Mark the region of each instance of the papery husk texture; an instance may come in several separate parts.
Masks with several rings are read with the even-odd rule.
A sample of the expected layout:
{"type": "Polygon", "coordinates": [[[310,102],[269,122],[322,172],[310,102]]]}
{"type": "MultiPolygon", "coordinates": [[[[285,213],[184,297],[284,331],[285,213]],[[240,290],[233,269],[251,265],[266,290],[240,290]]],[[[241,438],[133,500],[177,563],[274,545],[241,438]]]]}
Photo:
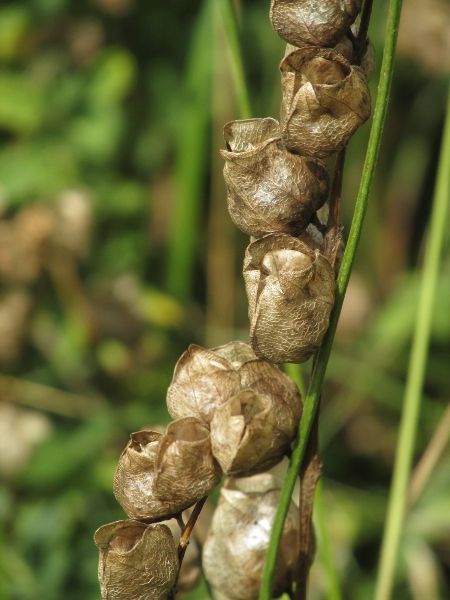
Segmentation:
{"type": "MultiPolygon", "coordinates": [[[[263,568],[269,542],[271,529],[279,499],[280,491],[269,474],[264,474],[241,480],[228,480],[221,492],[221,497],[215,512],[209,534],[203,550],[203,566],[206,577],[212,588],[232,600],[257,600],[260,587],[263,568]],[[256,480],[253,488],[251,479],[256,480]]],[[[286,520],[280,548],[274,586],[274,597],[278,597],[291,587],[291,575],[296,559],[296,541],[298,525],[298,509],[291,503],[286,520]]]]}
{"type": "Polygon", "coordinates": [[[270,233],[282,232],[297,235],[306,228],[315,212],[325,203],[328,192],[328,173],[325,164],[317,159],[303,157],[287,152],[281,140],[278,122],[269,118],[229,122],[224,128],[224,137],[228,151],[220,151],[225,160],[224,177],[227,188],[228,207],[232,220],[244,232],[257,238],[270,233]]]}
{"type": "Polygon", "coordinates": [[[217,408],[211,424],[211,436],[212,450],[224,473],[233,475],[238,474],[256,473],[260,471],[265,471],[281,461],[290,443],[289,435],[277,426],[276,412],[285,407],[276,406],[274,401],[266,395],[258,394],[250,390],[245,390],[224,404],[217,408]]]}
{"type": "Polygon", "coordinates": [[[102,600],[165,600],[176,583],[179,565],[177,550],[170,529],[162,524],[148,525],[133,520],[129,521],[120,521],[99,527],[94,536],[94,540],[100,551],[98,574],[102,596],[102,600]]]}
{"type": "MultiPolygon", "coordinates": [[[[244,390],[249,389],[272,398],[277,395],[277,402],[284,403],[288,406],[298,424],[301,414],[301,399],[295,383],[279,369],[260,360],[249,345],[242,342],[232,342],[226,345],[210,350],[197,345],[190,345],[188,350],[182,355],[175,368],[173,379],[167,394],[167,403],[169,412],[173,418],[177,419],[188,416],[195,417],[202,420],[209,426],[217,408],[244,390]]],[[[294,432],[297,426],[292,426],[294,432]]]]}
{"type": "Polygon", "coordinates": [[[272,0],[270,11],[270,20],[275,31],[285,41],[298,47],[309,45],[327,47],[334,46],[347,31],[356,18],[361,8],[362,0],[272,0]]]}
{"type": "Polygon", "coordinates": [[[186,508],[210,494],[221,480],[222,472],[212,454],[209,428],[198,419],[191,417],[186,417],[170,423],[161,439],[155,461],[155,473],[154,487],[156,496],[161,500],[180,505],[186,508]]]}
{"type": "Polygon", "coordinates": [[[308,156],[323,158],[344,148],[354,132],[369,118],[371,109],[370,96],[364,73],[359,67],[352,66],[339,54],[328,49],[303,48],[293,52],[284,58],[280,66],[282,77],[281,132],[283,141],[289,151],[308,156]]]}
{"type": "Polygon", "coordinates": [[[283,234],[277,234],[264,237],[250,244],[247,249],[244,264],[244,277],[249,304],[250,334],[252,348],[259,357],[270,362],[277,363],[289,362],[300,363],[305,361],[317,350],[328,327],[330,313],[334,304],[334,274],[330,262],[317,251],[310,250],[307,245],[296,238],[283,234]]]}

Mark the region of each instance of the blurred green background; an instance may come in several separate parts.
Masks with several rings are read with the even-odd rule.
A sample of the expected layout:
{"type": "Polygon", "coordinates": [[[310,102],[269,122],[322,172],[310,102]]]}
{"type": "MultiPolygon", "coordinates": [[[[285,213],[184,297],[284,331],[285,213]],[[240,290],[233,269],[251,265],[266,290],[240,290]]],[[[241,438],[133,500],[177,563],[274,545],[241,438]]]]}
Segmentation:
{"type": "MultiPolygon", "coordinates": [[[[236,339],[248,340],[247,304],[240,270],[247,239],[228,218],[220,157],[223,124],[240,116],[233,86],[228,47],[218,0],[15,0],[0,7],[0,600],[94,600],[100,597],[97,579],[97,551],[91,536],[100,525],[125,517],[112,492],[112,479],[118,458],[132,431],[170,421],[164,399],[177,358],[192,341],[210,347],[236,339]]],[[[350,284],[323,395],[321,425],[325,518],[335,568],[346,600],[365,600],[372,596],[418,291],[418,277],[433,191],[450,67],[450,3],[446,0],[405,0],[396,71],[380,162],[357,264],[350,284]]],[[[421,462],[424,475],[412,493],[399,567],[395,600],[450,599],[450,470],[448,401],[450,390],[450,255],[447,241],[438,291],[417,449],[418,463],[432,440],[438,456],[421,462]]],[[[267,1],[243,0],[235,3],[239,16],[244,65],[254,117],[278,116],[280,96],[278,65],[285,48],[270,27],[267,1]]],[[[343,221],[347,232],[359,181],[370,124],[356,133],[349,147],[345,173],[343,221]]],[[[319,533],[318,556],[312,572],[311,600],[330,598],[319,533]]],[[[383,48],[386,1],[376,4],[370,32],[379,59],[383,48]]],[[[207,598],[205,590],[189,598],[207,598]]],[[[377,74],[370,86],[376,96],[377,74]]]]}

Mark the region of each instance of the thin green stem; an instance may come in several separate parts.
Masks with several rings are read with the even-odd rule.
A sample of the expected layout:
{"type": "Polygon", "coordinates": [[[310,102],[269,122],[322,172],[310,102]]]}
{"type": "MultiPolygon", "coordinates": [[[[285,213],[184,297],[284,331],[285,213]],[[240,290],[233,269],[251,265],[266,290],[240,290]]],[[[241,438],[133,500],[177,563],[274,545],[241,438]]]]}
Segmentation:
{"type": "Polygon", "coordinates": [[[447,210],[450,197],[450,92],[449,92],[446,121],[433,203],[427,247],[425,254],[416,323],[409,365],[393,475],[384,534],[375,596],[376,600],[389,600],[391,597],[406,506],[408,481],[410,476],[427,361],[427,356],[433,312],[434,300],[446,225],[447,210]]]}
{"type": "Polygon", "coordinates": [[[298,388],[303,399],[306,395],[306,387],[303,375],[301,368],[301,365],[297,364],[289,363],[284,364],[284,370],[287,375],[294,381],[298,388]]]}
{"type": "Polygon", "coordinates": [[[386,40],[382,61],[378,94],[363,171],[351,227],[344,256],[336,285],[335,305],[330,318],[330,325],[319,351],[316,364],[304,404],[304,409],[296,444],[293,451],[281,493],[265,564],[259,600],[271,600],[278,551],[292,493],[303,457],[319,400],[323,381],[338,321],[360,238],[376,164],[386,115],[393,72],[394,60],[402,0],[391,0],[389,10],[386,34],[386,40]]]}
{"type": "Polygon", "coordinates": [[[248,91],[245,81],[245,77],[242,56],[243,55],[240,44],[238,25],[235,10],[231,0],[216,0],[219,5],[223,20],[228,46],[230,61],[230,66],[235,89],[238,106],[239,117],[242,119],[249,119],[252,115],[248,91]]]}

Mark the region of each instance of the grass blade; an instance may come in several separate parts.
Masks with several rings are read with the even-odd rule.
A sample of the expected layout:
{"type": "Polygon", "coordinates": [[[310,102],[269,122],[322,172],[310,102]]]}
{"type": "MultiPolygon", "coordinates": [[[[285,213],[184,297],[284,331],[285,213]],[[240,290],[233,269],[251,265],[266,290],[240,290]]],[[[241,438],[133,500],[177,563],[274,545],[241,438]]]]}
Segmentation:
{"type": "Polygon", "coordinates": [[[447,114],[432,210],[428,242],[425,254],[416,324],[408,371],[401,422],[386,522],[382,546],[375,599],[380,600],[390,600],[406,505],[408,480],[410,476],[427,360],[427,356],[433,312],[433,306],[446,225],[447,210],[450,198],[450,92],[449,94],[447,114]]]}

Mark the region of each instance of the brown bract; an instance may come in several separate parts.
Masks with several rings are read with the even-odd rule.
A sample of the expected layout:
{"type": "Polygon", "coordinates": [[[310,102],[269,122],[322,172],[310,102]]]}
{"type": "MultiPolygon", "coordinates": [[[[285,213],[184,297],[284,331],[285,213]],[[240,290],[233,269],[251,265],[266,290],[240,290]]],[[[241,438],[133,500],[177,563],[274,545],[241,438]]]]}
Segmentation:
{"type": "Polygon", "coordinates": [[[102,596],[102,600],[165,600],[176,582],[179,564],[177,550],[171,533],[168,527],[162,524],[148,525],[135,521],[120,521],[100,527],[94,534],[94,540],[100,551],[98,574],[102,596]]]}
{"type": "Polygon", "coordinates": [[[284,58],[280,66],[282,77],[281,131],[283,140],[288,150],[307,156],[323,158],[343,148],[356,130],[361,125],[369,118],[371,109],[369,92],[363,71],[358,67],[352,66],[339,54],[328,49],[303,48],[293,52],[284,58]]]}
{"type": "Polygon", "coordinates": [[[281,140],[278,122],[270,118],[229,122],[224,128],[224,138],[227,145],[227,151],[220,151],[225,160],[224,175],[228,193],[228,208],[232,219],[239,228],[250,236],[259,237],[269,233],[283,232],[296,235],[306,228],[313,215],[326,201],[328,190],[328,175],[326,167],[322,161],[314,158],[306,158],[287,152],[281,140]]]}
{"type": "MultiPolygon", "coordinates": [[[[272,525],[281,492],[269,474],[262,474],[254,477],[237,480],[229,479],[221,491],[221,497],[215,512],[209,534],[203,550],[203,564],[205,575],[212,587],[231,600],[257,600],[260,588],[262,573],[272,525]]],[[[295,564],[298,511],[291,502],[284,528],[277,565],[273,597],[278,597],[284,592],[290,589],[292,570],[295,564]]]]}
{"type": "Polygon", "coordinates": [[[273,28],[280,37],[287,42],[299,47],[309,45],[327,47],[335,45],[346,32],[357,16],[361,8],[362,0],[272,0],[270,11],[270,17],[273,28]]]}
{"type": "Polygon", "coordinates": [[[328,327],[330,313],[334,303],[334,273],[329,261],[317,251],[313,251],[305,244],[296,238],[284,234],[268,235],[250,244],[247,249],[244,264],[244,276],[249,305],[251,347],[260,358],[275,363],[289,362],[300,363],[305,361],[317,350],[328,327]]]}

